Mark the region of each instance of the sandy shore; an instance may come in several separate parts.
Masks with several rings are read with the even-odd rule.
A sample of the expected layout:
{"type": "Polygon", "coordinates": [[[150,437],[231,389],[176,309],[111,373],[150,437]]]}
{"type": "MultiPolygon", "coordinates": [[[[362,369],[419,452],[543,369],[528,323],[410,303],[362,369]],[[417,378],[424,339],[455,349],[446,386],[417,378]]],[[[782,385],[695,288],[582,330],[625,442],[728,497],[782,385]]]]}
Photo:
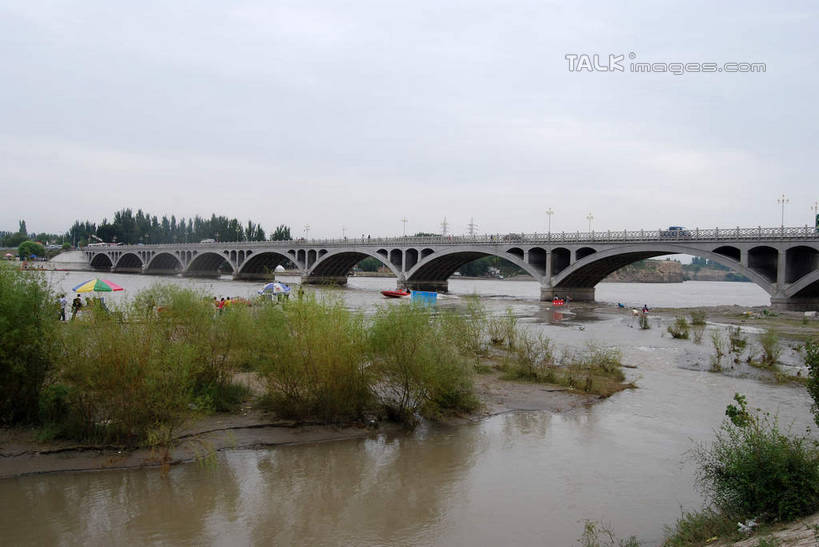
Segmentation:
{"type": "MultiPolygon", "coordinates": [[[[179,432],[174,446],[167,454],[149,448],[127,449],[117,446],[99,446],[66,441],[37,442],[36,430],[0,429],[0,479],[31,474],[153,467],[189,462],[204,459],[216,452],[229,449],[247,449],[363,438],[387,432],[400,432],[401,426],[389,423],[379,423],[372,428],[359,424],[342,427],[297,423],[278,419],[274,416],[246,406],[239,413],[207,416],[198,419],[179,432]]],[[[498,373],[476,375],[475,380],[476,391],[482,402],[482,408],[475,414],[447,420],[449,424],[461,424],[479,421],[487,417],[508,412],[536,410],[559,413],[579,406],[593,403],[598,397],[570,392],[562,387],[500,380],[498,373]]]]}

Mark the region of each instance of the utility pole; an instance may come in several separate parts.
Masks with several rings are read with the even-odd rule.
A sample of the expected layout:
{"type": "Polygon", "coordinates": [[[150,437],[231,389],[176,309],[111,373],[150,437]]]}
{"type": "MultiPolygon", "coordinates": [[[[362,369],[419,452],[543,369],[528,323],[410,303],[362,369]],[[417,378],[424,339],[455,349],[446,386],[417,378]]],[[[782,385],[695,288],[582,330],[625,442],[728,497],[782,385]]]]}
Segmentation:
{"type": "Polygon", "coordinates": [[[586,217],[589,223],[589,231],[591,234],[592,228],[592,221],[594,218],[591,212],[589,212],[589,213],[586,217]]]}
{"type": "Polygon", "coordinates": [[[781,229],[784,229],[784,212],[785,204],[789,203],[789,201],[783,193],[780,198],[777,199],[777,201],[781,206],[781,229]]]}
{"type": "Polygon", "coordinates": [[[470,221],[468,225],[468,230],[470,237],[474,237],[476,229],[478,227],[474,222],[474,218],[470,216],[470,221]]]}
{"type": "Polygon", "coordinates": [[[310,228],[311,228],[309,224],[305,224],[304,226],[305,236],[305,240],[308,240],[309,238],[309,234],[310,228]]]}
{"type": "Polygon", "coordinates": [[[342,230],[342,239],[346,239],[346,228],[343,224],[341,228],[342,230]]]}
{"type": "Polygon", "coordinates": [[[547,229],[548,239],[550,239],[551,229],[551,217],[554,213],[554,212],[550,207],[546,212],[547,217],[548,221],[547,222],[547,229]]]}
{"type": "Polygon", "coordinates": [[[445,216],[443,220],[441,223],[442,233],[442,237],[446,237],[447,233],[448,223],[446,218],[445,216]]]}
{"type": "Polygon", "coordinates": [[[406,224],[408,221],[406,217],[404,217],[406,216],[402,217],[401,221],[403,225],[403,237],[406,237],[406,224]]]}

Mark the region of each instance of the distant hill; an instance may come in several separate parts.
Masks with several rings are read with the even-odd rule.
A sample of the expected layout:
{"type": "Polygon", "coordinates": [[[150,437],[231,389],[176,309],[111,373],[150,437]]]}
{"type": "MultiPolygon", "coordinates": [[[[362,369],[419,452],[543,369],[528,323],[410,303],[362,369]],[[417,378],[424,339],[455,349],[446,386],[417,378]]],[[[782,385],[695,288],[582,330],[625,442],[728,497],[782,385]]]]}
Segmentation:
{"type": "Polygon", "coordinates": [[[607,282],[673,283],[678,283],[689,280],[704,281],[732,281],[747,282],[749,279],[732,271],[728,268],[695,256],[693,263],[684,265],[674,260],[643,260],[625,267],[611,274],[602,281],[607,282]]]}

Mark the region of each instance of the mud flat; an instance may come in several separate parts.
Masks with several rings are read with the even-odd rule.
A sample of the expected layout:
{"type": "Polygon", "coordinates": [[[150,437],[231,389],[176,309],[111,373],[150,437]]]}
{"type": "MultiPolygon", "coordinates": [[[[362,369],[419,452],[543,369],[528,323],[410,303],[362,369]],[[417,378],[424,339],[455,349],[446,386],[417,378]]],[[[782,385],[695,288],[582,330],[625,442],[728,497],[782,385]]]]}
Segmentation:
{"type": "MultiPolygon", "coordinates": [[[[371,427],[365,424],[331,426],[280,420],[273,415],[247,407],[235,414],[221,414],[203,417],[191,423],[176,436],[174,446],[166,452],[164,448],[142,448],[130,449],[120,446],[86,444],[68,441],[38,442],[36,430],[18,429],[0,429],[0,479],[33,474],[154,467],[204,460],[220,451],[232,449],[253,449],[354,439],[385,433],[400,433],[402,426],[391,423],[378,423],[371,427]]],[[[461,425],[508,412],[537,410],[558,413],[595,402],[598,397],[573,392],[558,386],[500,380],[500,373],[475,375],[475,389],[482,403],[481,409],[474,414],[446,419],[444,424],[461,425]]]]}

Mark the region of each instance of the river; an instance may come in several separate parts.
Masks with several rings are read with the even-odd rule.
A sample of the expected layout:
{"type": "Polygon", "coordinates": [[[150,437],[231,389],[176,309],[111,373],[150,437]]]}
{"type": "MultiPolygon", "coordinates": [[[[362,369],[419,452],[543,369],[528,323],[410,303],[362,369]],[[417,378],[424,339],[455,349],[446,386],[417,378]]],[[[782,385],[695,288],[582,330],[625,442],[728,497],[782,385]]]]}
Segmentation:
{"type": "MultiPolygon", "coordinates": [[[[464,426],[425,425],[412,433],[397,435],[374,434],[368,439],[278,447],[274,449],[223,451],[214,462],[176,466],[164,479],[156,469],[28,476],[0,481],[0,530],[6,544],[204,543],[222,545],[252,544],[367,545],[574,545],[581,534],[584,518],[609,523],[620,537],[634,534],[646,546],[661,543],[664,525],[673,523],[682,509],[697,510],[703,501],[694,487],[694,465],[687,456],[694,443],[709,441],[735,391],[747,394],[751,405],[771,410],[799,430],[811,424],[810,399],[803,388],[705,372],[710,345],[672,339],[659,328],[640,331],[612,305],[554,322],[547,304],[538,302],[537,282],[451,280],[452,296],[441,304],[457,306],[461,296],[477,292],[493,313],[510,308],[530,328],[542,331],[562,347],[580,347],[589,342],[620,347],[638,389],[626,391],[594,405],[555,415],[545,412],[509,413],[464,426]]],[[[689,282],[676,284],[598,284],[597,299],[601,302],[670,307],[716,304],[767,305],[767,294],[751,283],[689,282]]],[[[395,286],[393,279],[351,278],[347,289],[315,289],[324,294],[338,295],[350,306],[367,310],[384,302],[376,290],[395,286]]],[[[243,282],[172,279],[216,296],[249,296],[260,285],[243,282]]],[[[158,279],[112,274],[107,276],[132,294],[158,279]]],[[[67,290],[90,276],[87,272],[53,273],[53,282],[67,290]]]]}

